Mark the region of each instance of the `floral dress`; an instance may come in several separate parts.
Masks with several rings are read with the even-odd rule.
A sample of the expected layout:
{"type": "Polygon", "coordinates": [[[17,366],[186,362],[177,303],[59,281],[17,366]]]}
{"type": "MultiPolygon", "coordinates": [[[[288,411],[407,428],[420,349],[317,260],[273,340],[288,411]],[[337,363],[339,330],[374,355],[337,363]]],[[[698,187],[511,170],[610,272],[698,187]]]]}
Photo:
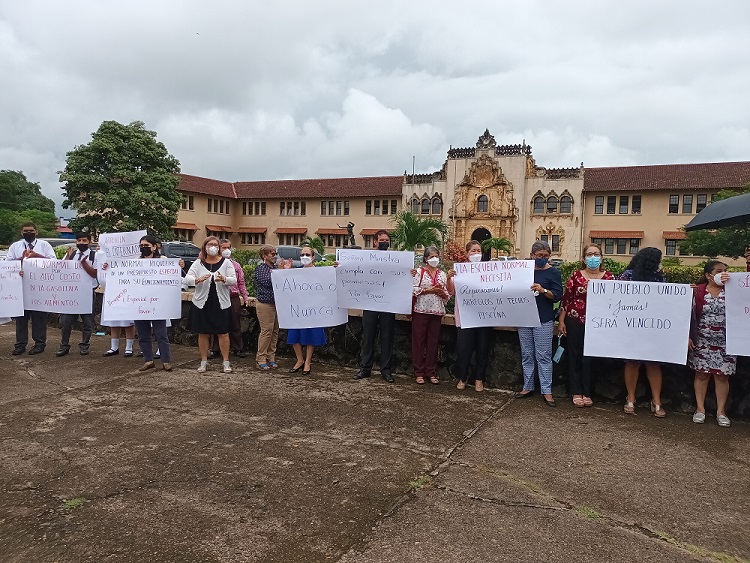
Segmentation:
{"type": "Polygon", "coordinates": [[[698,325],[697,342],[694,342],[694,347],[690,354],[689,361],[690,368],[700,372],[716,375],[733,375],[736,371],[736,356],[726,355],[725,314],[725,296],[723,288],[716,298],[706,291],[705,300],[698,325]]]}

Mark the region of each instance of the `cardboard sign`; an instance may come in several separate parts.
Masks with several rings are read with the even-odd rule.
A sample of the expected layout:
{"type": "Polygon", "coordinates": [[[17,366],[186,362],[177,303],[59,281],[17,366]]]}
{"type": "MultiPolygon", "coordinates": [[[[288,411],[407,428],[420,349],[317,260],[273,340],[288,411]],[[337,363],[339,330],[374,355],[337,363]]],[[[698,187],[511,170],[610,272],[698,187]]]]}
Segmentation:
{"type": "Polygon", "coordinates": [[[119,233],[104,233],[99,236],[98,241],[102,251],[108,260],[116,259],[140,257],[140,239],[148,234],[146,230],[135,231],[119,233]]]}
{"type": "Polygon", "coordinates": [[[92,279],[78,260],[57,260],[32,258],[23,260],[22,267],[24,272],[23,281],[23,296],[24,308],[28,310],[57,313],[76,314],[91,314],[93,309],[92,279]]]}
{"type": "Polygon", "coordinates": [[[102,311],[102,320],[111,321],[158,320],[181,318],[181,272],[178,259],[126,259],[109,261],[107,280],[102,311]]]}
{"type": "Polygon", "coordinates": [[[540,322],[534,293],[529,289],[534,283],[534,260],[514,260],[512,261],[490,261],[471,263],[455,263],[454,267],[456,274],[454,280],[456,295],[456,307],[459,312],[461,328],[488,327],[539,327],[540,322]]]}
{"type": "Polygon", "coordinates": [[[24,315],[23,284],[23,279],[20,274],[21,268],[21,262],[17,260],[10,261],[0,261],[0,310],[3,318],[22,316],[24,315]]]}
{"type": "Polygon", "coordinates": [[[337,249],[335,256],[340,265],[336,268],[338,305],[343,308],[363,309],[364,310],[410,314],[412,305],[412,279],[411,271],[414,267],[414,253],[410,251],[390,251],[337,249]]]}
{"type": "Polygon", "coordinates": [[[309,267],[278,270],[272,270],[272,280],[274,295],[280,328],[295,329],[337,326],[348,322],[348,309],[338,307],[337,301],[336,268],[330,267],[309,267]]]}
{"type": "Polygon", "coordinates": [[[743,273],[731,272],[729,281],[725,285],[726,327],[726,348],[727,354],[735,355],[750,356],[750,273],[743,273]]]}
{"type": "Polygon", "coordinates": [[[689,285],[651,282],[630,282],[614,280],[590,280],[588,283],[584,351],[585,356],[605,357],[673,363],[684,365],[687,359],[692,300],[692,290],[689,285]]]}

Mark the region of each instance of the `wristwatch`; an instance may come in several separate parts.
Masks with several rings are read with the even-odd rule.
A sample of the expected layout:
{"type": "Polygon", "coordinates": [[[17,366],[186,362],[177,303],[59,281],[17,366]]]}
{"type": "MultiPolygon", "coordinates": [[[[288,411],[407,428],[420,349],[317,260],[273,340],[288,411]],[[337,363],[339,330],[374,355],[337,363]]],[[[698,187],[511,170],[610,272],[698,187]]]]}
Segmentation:
{"type": "Polygon", "coordinates": [[[545,288],[544,287],[543,293],[546,295],[548,292],[549,291],[545,288]]]}

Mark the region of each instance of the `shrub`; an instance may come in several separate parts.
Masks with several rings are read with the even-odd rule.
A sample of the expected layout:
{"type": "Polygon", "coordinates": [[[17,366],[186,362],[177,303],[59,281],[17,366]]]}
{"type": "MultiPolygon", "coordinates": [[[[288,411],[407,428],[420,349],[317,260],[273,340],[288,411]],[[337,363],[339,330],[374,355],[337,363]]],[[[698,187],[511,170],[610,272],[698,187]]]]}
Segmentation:
{"type": "MultiPolygon", "coordinates": [[[[573,262],[564,262],[558,269],[560,269],[563,286],[576,270],[579,270],[582,266],[580,261],[575,261],[573,262]]],[[[613,260],[613,259],[605,257],[603,260],[603,268],[608,271],[609,271],[616,277],[620,275],[626,268],[627,264],[613,260]]]]}
{"type": "Polygon", "coordinates": [[[245,278],[245,281],[249,297],[250,296],[257,297],[257,289],[254,274],[258,264],[246,264],[242,266],[245,278]]]}
{"type": "Polygon", "coordinates": [[[248,264],[250,259],[257,259],[259,256],[257,250],[247,249],[241,249],[233,248],[232,258],[242,265],[248,264]]]}
{"type": "Polygon", "coordinates": [[[59,245],[53,248],[53,249],[57,259],[63,259],[65,256],[68,250],[68,246],[66,245],[59,245]]]}

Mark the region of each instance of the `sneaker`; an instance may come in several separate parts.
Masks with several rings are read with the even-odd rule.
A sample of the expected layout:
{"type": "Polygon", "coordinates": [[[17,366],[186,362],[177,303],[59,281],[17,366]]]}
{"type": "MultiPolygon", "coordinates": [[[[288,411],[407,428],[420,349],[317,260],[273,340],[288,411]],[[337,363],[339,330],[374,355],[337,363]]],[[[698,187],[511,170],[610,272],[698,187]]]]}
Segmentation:
{"type": "Polygon", "coordinates": [[[233,373],[233,370],[230,365],[230,362],[224,362],[223,365],[223,373],[233,373]]]}
{"type": "Polygon", "coordinates": [[[197,370],[200,373],[205,373],[207,370],[207,362],[204,362],[202,360],[197,370]]]}
{"type": "Polygon", "coordinates": [[[693,423],[701,424],[705,422],[706,416],[704,412],[698,412],[696,411],[693,416],[692,419],[693,423]]]}
{"type": "Polygon", "coordinates": [[[717,421],[719,426],[722,427],[728,427],[732,424],[731,423],[730,419],[725,415],[717,415],[717,421]]]}

